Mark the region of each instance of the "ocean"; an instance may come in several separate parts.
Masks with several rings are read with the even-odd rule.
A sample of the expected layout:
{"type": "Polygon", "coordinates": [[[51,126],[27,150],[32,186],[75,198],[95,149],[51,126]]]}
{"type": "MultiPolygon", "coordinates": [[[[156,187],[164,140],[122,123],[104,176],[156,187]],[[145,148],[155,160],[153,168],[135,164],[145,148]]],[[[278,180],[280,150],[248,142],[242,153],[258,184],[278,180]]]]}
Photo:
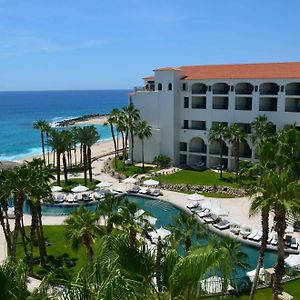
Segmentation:
{"type": "MultiPolygon", "coordinates": [[[[39,119],[43,119],[51,123],[62,120],[90,114],[104,114],[108,113],[114,108],[121,108],[127,105],[127,95],[130,90],[91,90],[89,91],[36,91],[14,92],[0,92],[0,161],[17,160],[21,158],[39,154],[41,153],[40,136],[39,130],[33,129],[34,122],[39,119]]],[[[111,138],[110,129],[101,125],[95,125],[100,135],[100,140],[106,140],[111,138]]]]}

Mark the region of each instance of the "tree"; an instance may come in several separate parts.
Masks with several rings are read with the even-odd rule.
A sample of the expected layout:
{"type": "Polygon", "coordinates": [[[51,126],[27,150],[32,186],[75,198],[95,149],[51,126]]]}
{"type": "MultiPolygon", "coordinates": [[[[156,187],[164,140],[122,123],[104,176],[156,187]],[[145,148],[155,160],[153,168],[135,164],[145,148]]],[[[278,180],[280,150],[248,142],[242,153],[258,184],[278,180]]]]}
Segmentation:
{"type": "Polygon", "coordinates": [[[240,144],[245,141],[246,134],[244,130],[235,123],[234,123],[232,124],[231,124],[227,132],[227,138],[229,142],[233,145],[234,149],[234,157],[235,161],[236,175],[240,174],[239,173],[239,168],[240,148],[240,144]]]}
{"type": "Polygon", "coordinates": [[[216,142],[219,144],[220,162],[221,169],[220,170],[220,177],[222,180],[223,176],[223,146],[224,142],[223,140],[227,135],[227,128],[224,124],[219,122],[220,123],[215,123],[212,127],[209,132],[209,143],[216,142]]]}
{"type": "Polygon", "coordinates": [[[48,124],[45,120],[38,120],[34,123],[33,127],[34,129],[38,129],[40,130],[41,138],[41,142],[43,157],[44,161],[46,161],[45,158],[45,149],[44,134],[48,124]]]}
{"type": "Polygon", "coordinates": [[[152,133],[151,132],[151,126],[146,124],[148,123],[145,121],[141,121],[139,122],[138,122],[135,129],[135,133],[141,141],[142,145],[142,168],[144,172],[144,139],[147,138],[151,137],[152,133]]]}
{"type": "Polygon", "coordinates": [[[86,247],[87,255],[88,266],[90,271],[92,270],[93,262],[93,250],[92,245],[94,244],[96,237],[102,233],[101,227],[97,223],[99,218],[98,214],[89,211],[81,205],[80,208],[74,211],[65,221],[67,227],[66,232],[66,240],[70,242],[73,249],[77,250],[81,243],[86,247]]]}
{"type": "MultiPolygon", "coordinates": [[[[56,130],[52,130],[51,133],[51,135],[48,143],[56,152],[56,161],[57,165],[56,166],[56,170],[57,184],[60,185],[60,170],[61,165],[60,160],[61,155],[66,149],[66,143],[64,139],[63,135],[60,131],[56,130]]],[[[64,162],[65,178],[66,176],[67,169],[65,160],[64,158],[64,162]]]]}
{"type": "Polygon", "coordinates": [[[168,226],[168,227],[172,233],[172,234],[174,238],[175,242],[177,242],[177,247],[178,247],[180,243],[184,243],[185,247],[185,252],[187,256],[188,253],[192,245],[192,236],[202,237],[205,235],[203,229],[194,215],[190,215],[182,212],[180,214],[173,217],[174,223],[168,226]]]}
{"type": "Polygon", "coordinates": [[[114,128],[114,126],[118,124],[119,114],[120,116],[120,111],[116,108],[112,110],[107,120],[104,124],[106,126],[110,126],[111,133],[113,141],[115,153],[115,167],[117,170],[117,145],[115,133],[114,128]]]}
{"type": "Polygon", "coordinates": [[[170,158],[168,156],[164,155],[158,155],[154,157],[153,163],[160,167],[162,169],[167,167],[168,165],[169,167],[170,162],[170,158]]]}
{"type": "Polygon", "coordinates": [[[136,124],[137,121],[141,119],[140,118],[139,110],[135,108],[133,104],[129,104],[128,106],[123,108],[125,120],[125,125],[128,133],[129,132],[130,133],[131,149],[131,160],[133,164],[133,160],[134,140],[134,132],[136,124]]]}

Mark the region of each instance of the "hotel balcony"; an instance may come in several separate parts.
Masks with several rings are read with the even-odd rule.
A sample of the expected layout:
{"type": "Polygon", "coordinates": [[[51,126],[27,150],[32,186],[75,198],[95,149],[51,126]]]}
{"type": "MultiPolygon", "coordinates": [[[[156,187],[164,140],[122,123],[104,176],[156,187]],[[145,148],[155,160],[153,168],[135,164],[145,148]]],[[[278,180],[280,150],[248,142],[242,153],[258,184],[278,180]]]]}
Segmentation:
{"type": "Polygon", "coordinates": [[[261,95],[278,95],[279,90],[279,86],[275,83],[264,83],[262,84],[261,84],[259,88],[260,94],[261,95]]]}
{"type": "Polygon", "coordinates": [[[204,121],[191,121],[191,125],[190,129],[197,130],[206,130],[206,122],[204,121]]]}
{"type": "Polygon", "coordinates": [[[253,89],[253,85],[249,83],[240,83],[235,86],[235,91],[236,95],[252,95],[253,89]]]}
{"type": "Polygon", "coordinates": [[[216,109],[220,109],[227,110],[228,108],[228,97],[222,96],[214,96],[213,99],[213,107],[211,108],[216,109]]]}
{"type": "Polygon", "coordinates": [[[290,83],[286,85],[285,90],[287,96],[300,96],[300,83],[290,83]]]}
{"type": "Polygon", "coordinates": [[[290,98],[286,98],[285,103],[285,112],[300,112],[300,97],[297,98],[291,97],[292,98],[288,97],[290,98]]]}
{"type": "Polygon", "coordinates": [[[204,96],[196,96],[198,97],[193,96],[192,99],[192,109],[206,109],[206,97],[204,96]]]}
{"type": "Polygon", "coordinates": [[[259,111],[277,111],[277,97],[260,97],[259,102],[259,111]]]}
{"type": "Polygon", "coordinates": [[[213,85],[213,95],[228,95],[229,90],[230,88],[228,84],[224,83],[217,83],[213,85]]]}
{"type": "Polygon", "coordinates": [[[190,141],[189,146],[189,152],[194,153],[199,153],[205,154],[207,151],[207,147],[205,143],[202,138],[198,137],[195,137],[190,141]]]}
{"type": "Polygon", "coordinates": [[[245,133],[250,134],[251,132],[251,124],[247,123],[237,123],[237,126],[243,129],[245,133]]]}
{"type": "Polygon", "coordinates": [[[205,95],[207,91],[207,86],[205,84],[201,83],[195,83],[194,85],[193,83],[191,90],[192,90],[192,94],[198,94],[205,95]]]}
{"type": "Polygon", "coordinates": [[[235,109],[236,110],[246,110],[251,111],[252,109],[252,97],[236,96],[235,109]]]}
{"type": "MultiPolygon", "coordinates": [[[[216,155],[220,155],[220,147],[219,142],[214,141],[214,142],[211,143],[209,147],[209,154],[216,155]]],[[[222,154],[223,156],[227,156],[228,154],[228,147],[227,147],[225,142],[223,140],[222,143],[222,154]]]]}
{"type": "Polygon", "coordinates": [[[150,92],[155,91],[155,85],[153,84],[149,85],[148,83],[147,85],[140,87],[134,87],[134,92],[150,92]]]}
{"type": "MultiPolygon", "coordinates": [[[[239,157],[242,158],[249,158],[247,159],[251,158],[252,154],[252,151],[247,142],[246,141],[241,143],[240,142],[239,157]]],[[[232,156],[235,156],[235,150],[236,149],[232,148],[232,156]]]]}

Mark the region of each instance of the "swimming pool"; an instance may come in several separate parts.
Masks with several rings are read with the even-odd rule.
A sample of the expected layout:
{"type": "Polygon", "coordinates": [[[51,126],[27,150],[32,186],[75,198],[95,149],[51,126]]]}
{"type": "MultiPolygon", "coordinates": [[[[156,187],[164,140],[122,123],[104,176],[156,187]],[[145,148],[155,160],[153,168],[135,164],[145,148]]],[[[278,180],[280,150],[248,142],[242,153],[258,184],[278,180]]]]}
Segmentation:
{"type": "MultiPolygon", "coordinates": [[[[137,195],[128,195],[127,197],[129,201],[136,203],[140,208],[150,212],[154,216],[157,218],[156,226],[158,229],[161,225],[164,227],[172,223],[172,219],[174,215],[178,214],[182,211],[180,209],[168,202],[162,200],[145,197],[137,195]]],[[[65,205],[58,204],[54,205],[42,204],[42,213],[44,216],[63,215],[67,215],[79,207],[79,204],[65,205]]],[[[249,270],[252,270],[256,267],[258,255],[258,249],[244,244],[241,245],[241,250],[248,255],[247,263],[249,264],[249,270]]],[[[267,251],[265,255],[264,263],[264,267],[267,268],[274,266],[277,258],[277,253],[274,251],[267,251]]],[[[84,205],[86,208],[92,211],[96,210],[97,203],[89,203],[84,205]]],[[[209,242],[206,240],[199,240],[199,243],[204,244],[209,242]]],[[[28,207],[24,207],[24,213],[28,213],[28,207]]],[[[238,276],[242,276],[243,272],[239,272],[238,276]]]]}

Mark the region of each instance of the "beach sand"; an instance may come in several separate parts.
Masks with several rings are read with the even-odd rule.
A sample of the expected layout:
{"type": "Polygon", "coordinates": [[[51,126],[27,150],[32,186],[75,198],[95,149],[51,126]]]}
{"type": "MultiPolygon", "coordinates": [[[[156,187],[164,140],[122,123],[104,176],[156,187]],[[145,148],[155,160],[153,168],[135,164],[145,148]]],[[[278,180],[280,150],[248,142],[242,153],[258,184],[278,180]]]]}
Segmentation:
{"type": "MultiPolygon", "coordinates": [[[[95,157],[104,156],[114,151],[114,147],[113,142],[112,140],[103,140],[105,141],[101,141],[96,144],[92,146],[92,157],[95,157]]],[[[22,162],[26,161],[30,161],[34,158],[42,158],[42,155],[36,155],[38,156],[26,157],[18,161],[22,162]]],[[[79,160],[80,147],[77,147],[77,159],[79,162],[79,160]]],[[[53,161],[53,153],[50,153],[50,163],[54,162],[53,161]]],[[[46,161],[47,159],[47,153],[46,155],[46,161]]],[[[72,155],[74,155],[73,152],[72,155]]]]}

